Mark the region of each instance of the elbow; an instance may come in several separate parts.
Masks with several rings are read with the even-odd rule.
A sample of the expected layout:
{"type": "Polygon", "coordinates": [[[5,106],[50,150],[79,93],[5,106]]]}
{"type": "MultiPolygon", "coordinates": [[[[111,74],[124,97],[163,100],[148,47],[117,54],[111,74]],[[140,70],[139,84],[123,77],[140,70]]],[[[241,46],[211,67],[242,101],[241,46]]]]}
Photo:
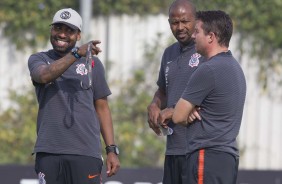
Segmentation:
{"type": "Polygon", "coordinates": [[[44,84],[49,83],[53,81],[55,77],[53,75],[52,76],[50,71],[49,73],[49,69],[45,66],[41,66],[39,67],[32,72],[31,75],[32,80],[38,83],[44,84]]]}
{"type": "Polygon", "coordinates": [[[43,71],[39,72],[32,73],[31,78],[36,82],[42,84],[46,84],[52,82],[53,82],[56,77],[50,75],[50,74],[43,71]]]}
{"type": "Polygon", "coordinates": [[[45,73],[40,73],[38,70],[32,73],[31,74],[31,79],[37,83],[41,84],[45,84],[51,82],[48,78],[48,76],[46,75],[43,74],[45,73]]]}
{"type": "Polygon", "coordinates": [[[52,80],[45,78],[41,78],[39,81],[39,83],[46,84],[52,82],[52,80]]]}
{"type": "Polygon", "coordinates": [[[46,78],[42,77],[32,77],[32,79],[36,82],[41,84],[45,84],[51,82],[51,81],[46,78]]]}

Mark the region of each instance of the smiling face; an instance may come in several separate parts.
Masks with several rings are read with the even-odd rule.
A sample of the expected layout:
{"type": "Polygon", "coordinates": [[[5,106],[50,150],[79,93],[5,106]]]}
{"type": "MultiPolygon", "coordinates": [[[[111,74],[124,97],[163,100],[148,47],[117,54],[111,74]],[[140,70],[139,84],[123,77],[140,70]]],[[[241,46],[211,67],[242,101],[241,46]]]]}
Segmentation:
{"type": "Polygon", "coordinates": [[[52,25],[51,30],[50,41],[52,45],[55,52],[62,56],[66,55],[75,45],[77,41],[79,41],[81,37],[80,32],[80,31],[73,29],[64,24],[59,23],[57,24],[52,25]]]}
{"type": "Polygon", "coordinates": [[[194,10],[190,4],[184,3],[180,4],[180,3],[172,6],[169,13],[169,22],[171,30],[174,36],[182,46],[186,46],[187,45],[192,41],[191,37],[194,31],[195,21],[195,17],[194,10]]]}

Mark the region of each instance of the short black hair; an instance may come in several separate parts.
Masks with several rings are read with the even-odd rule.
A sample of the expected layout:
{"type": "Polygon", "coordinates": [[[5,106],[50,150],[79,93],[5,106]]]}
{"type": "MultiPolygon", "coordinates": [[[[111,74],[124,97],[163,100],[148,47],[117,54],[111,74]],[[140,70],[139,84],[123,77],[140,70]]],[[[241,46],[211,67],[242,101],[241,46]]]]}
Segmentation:
{"type": "Polygon", "coordinates": [[[233,24],[231,19],[229,15],[223,11],[219,10],[215,10],[211,11],[198,11],[196,14],[196,20],[199,20],[203,22],[202,28],[206,34],[213,32],[216,36],[220,45],[225,45],[223,46],[229,47],[229,42],[230,42],[233,31],[233,24]]]}

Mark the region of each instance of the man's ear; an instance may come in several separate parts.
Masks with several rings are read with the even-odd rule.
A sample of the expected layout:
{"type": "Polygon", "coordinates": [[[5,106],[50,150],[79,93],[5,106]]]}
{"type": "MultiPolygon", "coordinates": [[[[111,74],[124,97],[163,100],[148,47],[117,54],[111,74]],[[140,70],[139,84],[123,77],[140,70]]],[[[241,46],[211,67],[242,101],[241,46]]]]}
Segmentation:
{"type": "Polygon", "coordinates": [[[77,39],[77,41],[80,41],[81,37],[81,32],[78,32],[77,39]]]}
{"type": "Polygon", "coordinates": [[[212,32],[210,32],[209,34],[208,32],[209,40],[208,42],[211,43],[215,41],[216,37],[216,35],[212,32]]]}

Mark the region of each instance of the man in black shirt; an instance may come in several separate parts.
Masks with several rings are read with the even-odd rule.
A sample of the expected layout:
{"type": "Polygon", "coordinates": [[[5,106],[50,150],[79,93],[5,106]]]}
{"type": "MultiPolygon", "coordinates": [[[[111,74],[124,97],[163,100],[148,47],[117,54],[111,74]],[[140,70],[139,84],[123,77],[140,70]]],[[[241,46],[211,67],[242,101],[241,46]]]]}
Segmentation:
{"type": "Polygon", "coordinates": [[[199,183],[204,184],[215,184],[219,183],[230,184],[236,184],[239,152],[236,143],[236,139],[240,128],[245,100],[246,92],[246,83],[244,74],[239,64],[228,49],[233,30],[233,26],[231,18],[224,11],[201,11],[197,13],[195,31],[192,37],[195,39],[195,44],[197,52],[204,56],[207,60],[193,73],[181,98],[177,103],[172,118],[174,123],[184,125],[187,132],[187,163],[189,184],[199,183]],[[200,115],[202,120],[189,121],[188,117],[195,106],[201,106],[200,115]]]}
{"type": "Polygon", "coordinates": [[[182,126],[176,125],[175,127],[171,120],[173,111],[173,107],[181,96],[191,75],[202,62],[202,56],[196,53],[194,41],[191,37],[194,31],[196,10],[194,6],[190,1],[184,0],[179,0],[172,3],[169,10],[169,19],[168,19],[172,33],[177,40],[177,42],[166,48],[162,58],[158,81],[157,80],[158,89],[155,94],[151,103],[148,107],[148,122],[150,127],[154,130],[156,134],[161,135],[161,129],[166,130],[167,126],[163,126],[164,122],[171,122],[167,125],[173,130],[172,134],[167,136],[166,153],[164,167],[163,184],[186,184],[187,182],[186,166],[185,161],[186,145],[186,131],[182,126]]]}
{"type": "Polygon", "coordinates": [[[51,24],[50,35],[50,39],[53,49],[45,52],[39,52],[30,56],[28,64],[32,81],[35,87],[39,106],[37,125],[37,138],[34,150],[36,154],[35,170],[38,175],[40,184],[68,184],[72,183],[81,184],[90,183],[101,184],[101,172],[103,163],[101,149],[100,133],[102,135],[106,145],[107,157],[106,163],[108,176],[114,175],[118,170],[120,164],[117,156],[118,152],[114,140],[113,128],[110,110],[108,105],[107,98],[111,93],[105,78],[104,69],[100,60],[96,57],[91,56],[97,54],[101,51],[96,45],[100,43],[99,41],[91,41],[76,48],[76,42],[80,40],[82,27],[82,20],[79,14],[73,9],[67,8],[58,11],[55,15],[51,24]],[[88,57],[88,63],[86,63],[86,54],[88,57]]]}

